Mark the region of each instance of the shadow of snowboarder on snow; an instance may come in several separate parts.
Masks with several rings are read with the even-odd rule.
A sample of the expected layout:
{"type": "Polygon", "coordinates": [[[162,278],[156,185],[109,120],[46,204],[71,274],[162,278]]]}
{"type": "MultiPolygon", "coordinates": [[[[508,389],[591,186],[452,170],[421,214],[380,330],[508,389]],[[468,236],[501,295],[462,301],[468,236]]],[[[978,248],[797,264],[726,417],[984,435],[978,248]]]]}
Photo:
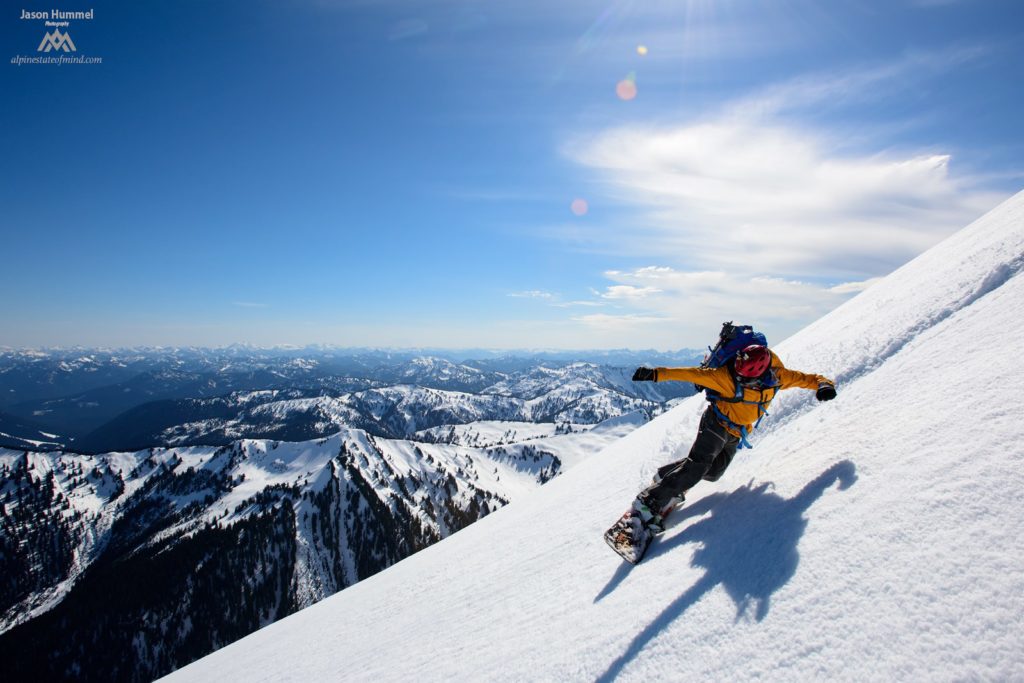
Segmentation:
{"type": "MultiPolygon", "coordinates": [[[[626,650],[598,680],[611,681],[643,648],[650,640],[716,586],[721,585],[737,606],[737,621],[753,607],[754,618],[759,621],[767,616],[771,595],[794,577],[799,560],[797,545],[808,524],[804,514],[823,494],[825,490],[838,481],[840,491],[849,488],[856,480],[855,465],[850,461],[842,461],[832,466],[806,485],[794,498],[786,499],[769,491],[771,484],[749,485],[732,492],[712,494],[678,511],[669,519],[669,528],[677,527],[687,519],[710,515],[661,543],[655,542],[645,559],[645,564],[689,542],[700,542],[701,546],[694,554],[690,565],[706,569],[705,575],[675,600],[650,624],[637,634],[626,650]]],[[[609,594],[626,575],[621,568],[594,602],[609,594]]]]}

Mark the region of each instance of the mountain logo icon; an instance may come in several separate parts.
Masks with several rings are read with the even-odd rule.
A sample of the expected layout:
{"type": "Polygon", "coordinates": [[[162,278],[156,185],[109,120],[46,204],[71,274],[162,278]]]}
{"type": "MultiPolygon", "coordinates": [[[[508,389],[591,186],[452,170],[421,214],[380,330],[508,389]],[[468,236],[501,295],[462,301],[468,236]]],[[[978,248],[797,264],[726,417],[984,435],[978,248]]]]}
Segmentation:
{"type": "Polygon", "coordinates": [[[46,33],[36,51],[49,52],[53,50],[68,52],[76,52],[77,48],[68,33],[63,33],[58,29],[54,29],[53,33],[46,33]]]}

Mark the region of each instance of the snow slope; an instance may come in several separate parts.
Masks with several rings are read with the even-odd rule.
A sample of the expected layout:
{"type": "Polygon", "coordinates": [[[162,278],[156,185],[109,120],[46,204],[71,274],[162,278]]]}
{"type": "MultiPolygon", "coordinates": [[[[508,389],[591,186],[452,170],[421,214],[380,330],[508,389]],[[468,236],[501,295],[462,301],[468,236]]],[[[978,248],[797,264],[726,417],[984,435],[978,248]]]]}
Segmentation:
{"type": "Polygon", "coordinates": [[[790,367],[836,376],[840,398],[818,405],[808,392],[794,391],[777,401],[751,452],[741,453],[721,482],[698,485],[641,565],[630,567],[610,552],[600,537],[655,468],[689,445],[704,404],[692,398],[523,499],[371,578],[173,673],[170,680],[584,680],[829,679],[848,680],[1024,680],[1024,452],[1017,433],[1022,413],[1016,395],[1024,377],[1019,357],[1024,330],[1024,196],[1020,194],[776,348],[790,367]]]}

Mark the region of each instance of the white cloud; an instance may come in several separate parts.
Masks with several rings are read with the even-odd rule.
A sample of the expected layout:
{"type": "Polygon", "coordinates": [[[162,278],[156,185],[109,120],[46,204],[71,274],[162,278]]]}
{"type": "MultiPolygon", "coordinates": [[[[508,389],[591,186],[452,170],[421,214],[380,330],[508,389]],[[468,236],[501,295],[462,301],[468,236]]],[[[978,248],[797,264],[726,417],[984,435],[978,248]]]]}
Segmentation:
{"type": "Polygon", "coordinates": [[[990,53],[991,47],[980,45],[957,47],[945,50],[908,52],[896,59],[869,65],[807,74],[762,88],[727,105],[723,116],[744,120],[760,120],[786,112],[812,109],[819,112],[824,108],[835,108],[854,101],[876,100],[887,96],[906,97],[906,89],[920,84],[921,79],[948,74],[948,70],[976,61],[990,53]]]}
{"type": "Polygon", "coordinates": [[[622,300],[620,299],[632,300],[641,299],[661,292],[661,290],[654,287],[637,287],[629,285],[615,285],[607,288],[601,296],[606,299],[622,300]]]}
{"type": "Polygon", "coordinates": [[[538,290],[530,290],[528,291],[512,292],[508,294],[509,297],[516,298],[528,298],[550,300],[555,298],[554,293],[538,290]]]}
{"type": "Polygon", "coordinates": [[[849,128],[808,124],[808,120],[844,120],[834,115],[850,104],[905,99],[907,89],[989,54],[986,48],[972,47],[925,53],[908,53],[891,62],[807,75],[766,87],[724,104],[716,114],[680,122],[629,123],[575,137],[563,148],[566,156],[592,172],[602,183],[594,197],[626,208],[626,219],[603,225],[590,221],[585,234],[558,233],[587,251],[658,264],[636,269],[611,269],[603,274],[612,283],[592,292],[595,300],[608,302],[610,312],[572,319],[626,345],[673,347],[698,345],[727,318],[756,324],[776,342],[824,314],[999,203],[1005,195],[983,190],[983,180],[954,172],[952,152],[939,148],[897,149],[878,142],[907,121],[859,122],[854,141],[849,128]],[[630,340],[630,323],[643,332],[644,340],[630,340]]]}
{"type": "MultiPolygon", "coordinates": [[[[795,115],[889,96],[905,98],[906,88],[988,55],[990,47],[969,46],[930,52],[910,52],[890,62],[808,74],[759,89],[723,105],[715,116],[676,124],[633,124],[606,129],[570,140],[564,154],[600,176],[607,198],[633,208],[630,230],[605,231],[592,224],[587,236],[592,244],[603,239],[606,251],[634,257],[652,257],[694,270],[727,269],[749,275],[765,274],[861,281],[887,273],[986,211],[1006,197],[976,189],[982,181],[951,173],[952,155],[940,150],[850,152],[850,134],[845,130],[830,131],[798,121],[795,115]]],[[[858,143],[871,143],[870,130],[861,128],[858,143]]]]}
{"type": "Polygon", "coordinates": [[[551,303],[552,306],[561,308],[582,307],[601,307],[605,305],[605,303],[600,301],[575,300],[573,301],[551,303]]]}
{"type": "Polygon", "coordinates": [[[863,291],[883,278],[873,278],[868,280],[857,282],[842,283],[829,288],[829,291],[839,294],[857,293],[863,291]]]}
{"type": "Polygon", "coordinates": [[[657,283],[657,292],[640,298],[619,300],[623,313],[581,316],[573,320],[604,330],[607,334],[622,333],[619,343],[663,348],[698,347],[707,342],[725,319],[732,319],[756,324],[774,342],[780,341],[802,324],[821,316],[848,298],[849,289],[799,280],[721,271],[685,271],[662,266],[642,268],[630,272],[610,271],[605,275],[615,283],[607,288],[655,289],[652,284],[657,283]]]}
{"type": "Polygon", "coordinates": [[[600,132],[586,144],[574,146],[575,160],[601,173],[612,196],[637,208],[637,221],[647,229],[642,237],[631,234],[628,244],[608,246],[667,256],[670,261],[697,267],[738,269],[745,274],[786,273],[812,277],[827,274],[850,279],[866,279],[889,271],[994,206],[1001,197],[971,189],[970,183],[950,176],[948,154],[909,154],[838,155],[832,152],[838,142],[799,129],[725,119],[673,127],[629,126],[600,132]]]}
{"type": "Polygon", "coordinates": [[[572,319],[576,322],[582,323],[590,327],[597,328],[605,332],[616,333],[626,332],[635,339],[635,335],[642,331],[637,328],[648,325],[662,325],[670,320],[664,317],[656,316],[648,316],[637,314],[602,314],[580,316],[572,319]]]}

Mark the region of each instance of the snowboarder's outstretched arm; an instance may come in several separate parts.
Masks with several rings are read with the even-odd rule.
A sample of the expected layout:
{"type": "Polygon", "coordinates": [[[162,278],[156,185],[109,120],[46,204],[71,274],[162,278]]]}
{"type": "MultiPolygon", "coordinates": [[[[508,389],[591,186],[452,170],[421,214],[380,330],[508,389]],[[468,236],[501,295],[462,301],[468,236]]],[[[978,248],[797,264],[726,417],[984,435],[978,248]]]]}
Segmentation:
{"type": "Polygon", "coordinates": [[[836,398],[835,382],[821,375],[804,373],[786,368],[780,368],[775,371],[780,382],[780,389],[802,388],[816,391],[816,398],[820,401],[827,401],[836,398]]]}
{"type": "MultiPolygon", "coordinates": [[[[688,381],[721,393],[732,394],[735,386],[726,367],[712,368],[686,367],[676,368],[651,368],[641,367],[636,370],[633,376],[633,381],[688,381]]],[[[779,362],[773,368],[779,381],[779,389],[802,388],[816,391],[816,398],[820,401],[827,401],[836,398],[835,382],[821,375],[804,373],[786,368],[779,362]]]]}
{"type": "Polygon", "coordinates": [[[653,369],[640,367],[635,371],[632,381],[687,381],[723,393],[733,393],[734,385],[729,375],[728,369],[723,367],[717,368],[684,367],[674,368],[658,367],[653,369]]]}

